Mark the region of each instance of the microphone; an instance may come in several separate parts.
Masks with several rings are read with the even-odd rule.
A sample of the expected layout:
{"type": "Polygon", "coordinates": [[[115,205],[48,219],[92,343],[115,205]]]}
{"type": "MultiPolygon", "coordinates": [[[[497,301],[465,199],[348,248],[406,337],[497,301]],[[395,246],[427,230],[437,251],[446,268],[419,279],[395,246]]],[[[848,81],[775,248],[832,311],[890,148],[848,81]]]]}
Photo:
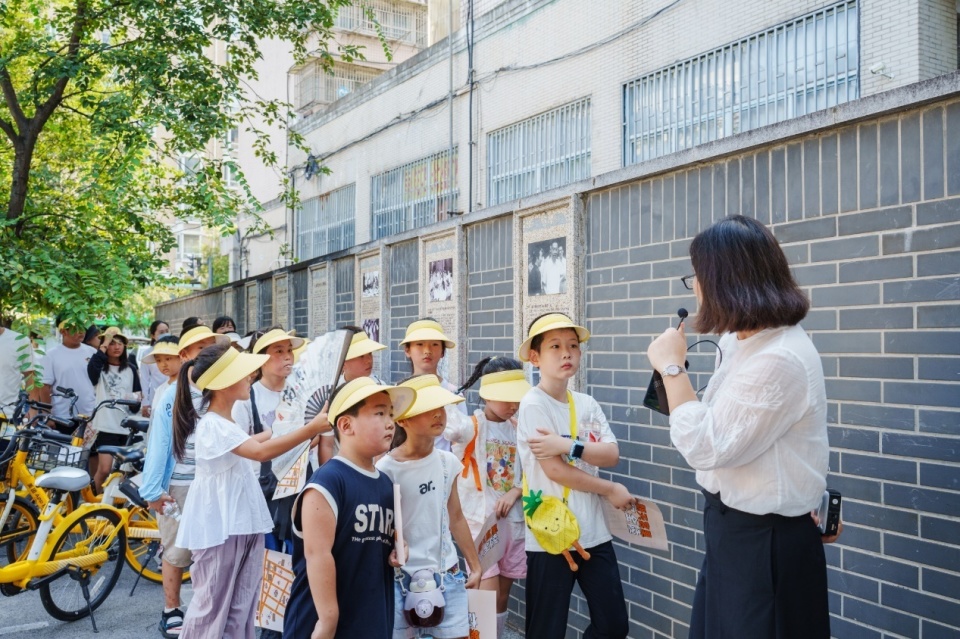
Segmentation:
{"type": "Polygon", "coordinates": [[[677,310],[677,314],[680,319],[681,324],[688,316],[688,310],[682,307],[677,310]]]}
{"type": "MultiPolygon", "coordinates": [[[[650,409],[668,416],[670,411],[665,388],[664,388],[662,376],[659,371],[654,370],[653,374],[643,401],[643,405],[650,409]]],[[[680,319],[677,328],[679,329],[680,325],[689,315],[688,310],[682,307],[677,310],[677,314],[680,319]]],[[[685,360],[684,365],[685,370],[689,368],[689,362],[685,360]]]]}

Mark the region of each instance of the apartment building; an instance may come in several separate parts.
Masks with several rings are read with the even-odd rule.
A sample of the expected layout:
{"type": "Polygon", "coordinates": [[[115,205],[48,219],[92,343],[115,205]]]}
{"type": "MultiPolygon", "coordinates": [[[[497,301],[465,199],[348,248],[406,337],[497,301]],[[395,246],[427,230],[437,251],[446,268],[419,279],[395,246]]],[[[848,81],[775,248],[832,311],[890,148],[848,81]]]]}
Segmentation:
{"type": "MultiPolygon", "coordinates": [[[[190,315],[232,314],[244,330],[276,322],[312,335],[345,324],[361,325],[390,347],[377,356],[377,374],[395,381],[410,371],[399,344],[407,323],[425,315],[437,318],[457,340],[443,376],[462,380],[483,355],[514,353],[532,317],[555,309],[574,314],[593,332],[577,384],[599,400],[620,442],[621,462],[609,475],[662,506],[671,543],[666,552],[621,545],[617,549],[631,621],[631,637],[686,637],[694,584],[702,559],[701,501],[693,473],[671,445],[666,419],[641,407],[649,376],[645,346],[670,323],[678,307],[695,308],[695,301],[676,278],[690,273],[686,249],[695,233],[729,213],[751,214],[773,228],[813,306],[803,323],[822,356],[827,386],[831,453],[829,485],[844,493],[845,535],[827,549],[833,634],[837,637],[952,637],[960,634],[960,495],[957,439],[960,416],[960,88],[957,0],[773,0],[763,3],[681,0],[598,2],[567,0],[463,0],[446,11],[458,30],[327,105],[308,107],[294,127],[308,141],[309,155],[289,151],[289,163],[303,205],[286,219],[296,263],[162,305],[157,314],[173,322],[190,315]],[[566,287],[548,290],[530,277],[542,252],[557,250],[566,258],[566,287]],[[450,291],[427,286],[437,269],[450,274],[450,291]]],[[[713,350],[700,346],[689,355],[696,386],[705,386],[715,363],[713,350]]],[[[573,598],[567,637],[579,637],[586,625],[585,601],[573,598]]],[[[524,615],[522,581],[511,603],[514,624],[524,615]]],[[[442,13],[427,11],[427,25],[441,25],[442,13]]]]}

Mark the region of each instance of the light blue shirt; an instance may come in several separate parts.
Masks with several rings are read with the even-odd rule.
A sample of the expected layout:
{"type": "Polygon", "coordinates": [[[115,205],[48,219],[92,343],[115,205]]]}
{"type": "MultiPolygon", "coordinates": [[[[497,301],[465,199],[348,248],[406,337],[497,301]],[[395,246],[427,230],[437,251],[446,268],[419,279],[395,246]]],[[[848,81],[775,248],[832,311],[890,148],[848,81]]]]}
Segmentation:
{"type": "MultiPolygon", "coordinates": [[[[188,441],[185,459],[179,464],[180,468],[179,475],[174,475],[179,465],[174,455],[172,414],[176,396],[177,383],[174,381],[154,405],[154,418],[149,431],[142,482],[139,492],[142,498],[148,501],[154,501],[167,491],[173,477],[179,485],[189,483],[193,477],[193,466],[192,436],[188,441]]],[[[191,396],[195,409],[199,409],[202,398],[201,392],[191,387],[191,396]]]]}

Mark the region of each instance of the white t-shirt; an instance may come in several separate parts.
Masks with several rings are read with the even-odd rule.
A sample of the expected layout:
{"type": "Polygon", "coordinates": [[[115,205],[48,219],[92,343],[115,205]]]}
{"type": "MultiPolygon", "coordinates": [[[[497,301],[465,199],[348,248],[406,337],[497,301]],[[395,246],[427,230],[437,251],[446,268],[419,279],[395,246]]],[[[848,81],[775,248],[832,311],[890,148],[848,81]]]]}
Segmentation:
{"type": "MultiPolygon", "coordinates": [[[[517,449],[530,491],[542,491],[546,494],[562,499],[564,490],[562,485],[549,479],[529,447],[528,440],[538,434],[536,429],[541,428],[567,437],[571,436],[569,407],[566,401],[562,402],[555,400],[538,387],[534,387],[522,400],[518,414],[517,449]]],[[[586,550],[612,539],[604,518],[601,497],[593,493],[569,490],[568,506],[577,519],[580,530],[579,542],[586,550]]],[[[573,392],[578,428],[578,438],[582,441],[597,441],[605,443],[616,443],[616,439],[609,427],[605,416],[596,401],[589,395],[573,392]]],[[[543,551],[528,528],[525,545],[527,551],[543,551]]],[[[595,476],[599,473],[596,468],[582,463],[581,469],[595,476]]]]}
{"type": "Polygon", "coordinates": [[[549,256],[543,260],[540,266],[541,282],[544,294],[556,294],[561,292],[563,279],[566,275],[566,260],[561,258],[554,259],[549,256]]]}
{"type": "Polygon", "coordinates": [[[17,402],[19,391],[22,387],[23,373],[33,369],[33,350],[27,337],[8,329],[0,329],[3,333],[0,333],[0,412],[11,411],[17,402]],[[22,362],[18,358],[26,352],[28,358],[22,362]]]}
{"type": "Polygon", "coordinates": [[[435,449],[431,454],[419,460],[398,462],[388,453],[375,466],[400,487],[404,538],[409,546],[409,557],[403,571],[411,575],[422,568],[438,572],[448,570],[457,565],[458,559],[450,531],[447,504],[451,491],[462,468],[460,461],[450,452],[435,449]],[[444,566],[440,569],[441,555],[444,566]],[[443,545],[441,552],[441,537],[443,545]]]}
{"type": "Polygon", "coordinates": [[[89,361],[96,351],[93,347],[82,343],[76,348],[68,348],[61,344],[51,349],[42,359],[40,365],[43,370],[43,383],[51,387],[53,408],[52,413],[55,417],[67,418],[71,417],[70,408],[71,399],[57,396],[57,387],[72,388],[79,398],[75,406],[75,414],[91,415],[96,405],[94,385],[90,382],[87,370],[89,361]]]}
{"type": "Polygon", "coordinates": [[[701,402],[690,401],[675,408],[670,414],[671,440],[696,473],[697,482],[710,493],[720,492],[724,505],[754,514],[802,515],[816,508],[826,485],[829,457],[826,417],[827,408],[822,363],[813,343],[799,325],[764,330],[741,341],[735,334],[725,334],[718,343],[723,354],[721,363],[712,377],[701,402]]]}
{"type": "MultiPolygon", "coordinates": [[[[95,388],[96,402],[113,399],[129,399],[133,393],[135,372],[132,367],[128,365],[121,371],[118,366],[107,365],[101,373],[100,379],[95,388]]],[[[92,423],[93,428],[99,432],[125,435],[130,434],[128,430],[120,426],[121,422],[131,414],[129,408],[125,406],[118,406],[114,407],[104,406],[97,413],[92,423]]]]}
{"type": "Polygon", "coordinates": [[[248,460],[231,452],[250,438],[237,424],[209,411],[198,422],[195,436],[196,474],[183,508],[183,513],[176,541],[178,547],[196,550],[220,546],[229,536],[266,533],[272,530],[274,525],[256,477],[250,470],[248,460]]]}
{"type": "MultiPolygon", "coordinates": [[[[282,393],[268,389],[259,381],[252,385],[251,392],[255,394],[255,399],[262,426],[266,429],[272,428],[276,415],[276,410],[281,400],[282,393]]],[[[254,424],[252,410],[252,405],[250,400],[235,402],[232,411],[233,420],[250,435],[254,435],[254,424]]]]}

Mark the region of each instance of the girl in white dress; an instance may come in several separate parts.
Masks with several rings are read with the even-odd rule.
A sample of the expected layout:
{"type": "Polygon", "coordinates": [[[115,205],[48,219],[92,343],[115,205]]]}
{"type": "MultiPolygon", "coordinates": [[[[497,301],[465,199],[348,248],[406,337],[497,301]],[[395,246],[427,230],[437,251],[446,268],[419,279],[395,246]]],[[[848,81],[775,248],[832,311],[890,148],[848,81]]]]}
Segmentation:
{"type": "Polygon", "coordinates": [[[273,458],[312,438],[323,429],[318,419],[285,435],[270,439],[269,430],[252,437],[232,420],[233,403],[249,398],[252,375],[270,356],[242,353],[225,344],[204,348],[195,360],[182,366],[174,407],[174,454],[182,459],[189,439],[193,440],[196,459],[196,474],[184,505],[176,545],[193,551],[192,576],[195,592],[184,621],[182,635],[191,639],[254,638],[255,604],[263,569],[264,533],[273,529],[273,522],[261,492],[256,473],[259,463],[273,458]],[[202,406],[207,410],[200,419],[190,399],[188,377],[203,394],[202,406]]]}

